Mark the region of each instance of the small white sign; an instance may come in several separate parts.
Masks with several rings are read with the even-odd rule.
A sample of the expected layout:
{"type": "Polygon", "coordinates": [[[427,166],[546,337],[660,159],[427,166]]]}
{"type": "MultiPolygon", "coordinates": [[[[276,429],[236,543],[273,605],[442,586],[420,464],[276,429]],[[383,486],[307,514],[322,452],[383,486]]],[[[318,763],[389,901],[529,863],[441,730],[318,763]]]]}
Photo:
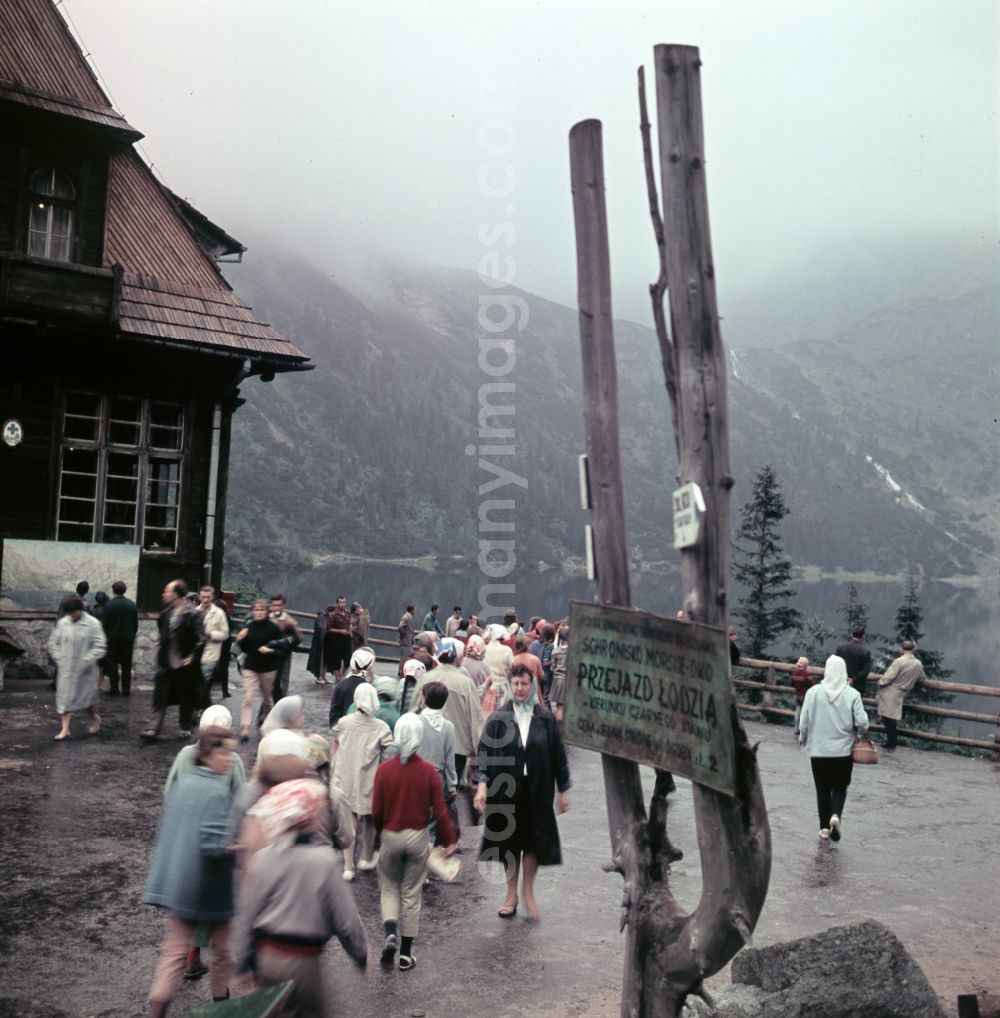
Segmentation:
{"type": "Polygon", "coordinates": [[[706,508],[703,496],[699,486],[693,482],[688,482],[673,492],[674,534],[673,547],[677,549],[692,547],[699,542],[702,518],[706,508]]]}
{"type": "Polygon", "coordinates": [[[24,435],[23,428],[19,420],[14,419],[10,419],[4,422],[2,430],[2,435],[4,443],[10,447],[15,447],[22,442],[24,435]]]}

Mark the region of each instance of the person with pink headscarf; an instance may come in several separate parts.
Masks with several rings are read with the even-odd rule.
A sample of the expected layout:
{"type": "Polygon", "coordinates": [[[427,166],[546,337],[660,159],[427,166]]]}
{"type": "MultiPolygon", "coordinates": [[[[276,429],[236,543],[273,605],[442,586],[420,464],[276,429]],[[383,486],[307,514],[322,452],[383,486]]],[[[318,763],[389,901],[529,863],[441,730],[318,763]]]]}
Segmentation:
{"type": "Polygon", "coordinates": [[[259,985],[274,985],[290,979],[296,984],[281,1014],[303,1018],[327,1014],[328,999],[322,978],[320,957],[325,944],[335,935],[359,969],[367,967],[368,942],[355,902],[340,877],[334,855],[318,833],[326,803],[324,786],[313,779],[305,778],[281,783],[266,793],[250,811],[263,823],[271,842],[254,856],[247,874],[236,924],[236,970],[253,972],[259,985]]]}

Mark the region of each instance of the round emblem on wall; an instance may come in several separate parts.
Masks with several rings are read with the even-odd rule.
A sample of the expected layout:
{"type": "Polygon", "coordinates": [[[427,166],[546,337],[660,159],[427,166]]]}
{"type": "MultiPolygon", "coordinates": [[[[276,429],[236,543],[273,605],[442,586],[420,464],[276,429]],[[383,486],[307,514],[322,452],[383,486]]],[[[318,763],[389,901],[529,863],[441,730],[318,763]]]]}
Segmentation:
{"type": "Polygon", "coordinates": [[[23,428],[20,422],[15,419],[9,419],[3,423],[2,435],[3,440],[6,445],[10,447],[15,447],[22,442],[24,435],[23,428]]]}

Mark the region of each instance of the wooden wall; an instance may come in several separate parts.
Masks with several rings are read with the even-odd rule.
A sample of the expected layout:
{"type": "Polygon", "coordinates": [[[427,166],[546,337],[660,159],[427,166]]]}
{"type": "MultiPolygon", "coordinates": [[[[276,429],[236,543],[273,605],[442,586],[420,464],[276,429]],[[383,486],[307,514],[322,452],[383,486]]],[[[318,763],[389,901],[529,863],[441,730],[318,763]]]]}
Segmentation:
{"type": "MultiPolygon", "coordinates": [[[[13,449],[0,444],[0,537],[54,540],[57,505],[63,392],[74,389],[168,400],[185,406],[185,445],[183,453],[178,545],[176,553],[142,553],[137,601],[141,610],[157,611],[163,585],[179,577],[195,588],[202,582],[204,544],[214,404],[232,384],[240,361],[73,333],[0,323],[0,343],[4,352],[0,381],[0,422],[15,417],[25,426],[25,441],[13,449]]],[[[225,483],[220,490],[212,577],[217,586],[221,573],[224,533],[225,483]]],[[[223,414],[223,467],[228,463],[229,412],[223,414]]]]}

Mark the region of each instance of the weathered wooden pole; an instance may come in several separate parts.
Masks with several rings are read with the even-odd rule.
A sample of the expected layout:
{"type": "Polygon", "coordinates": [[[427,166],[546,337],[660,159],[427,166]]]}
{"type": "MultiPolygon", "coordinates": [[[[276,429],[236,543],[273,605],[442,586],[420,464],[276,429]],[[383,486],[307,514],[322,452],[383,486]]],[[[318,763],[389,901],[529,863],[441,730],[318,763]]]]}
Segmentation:
{"type": "MultiPolygon", "coordinates": [[[[577,243],[578,295],[583,375],[583,402],[598,598],[601,604],[629,607],[631,603],[628,553],[618,427],[618,383],[614,345],[607,221],[605,205],[601,122],[589,119],[575,125],[570,132],[571,175],[577,243]]],[[[639,767],[635,762],[601,754],[613,856],[626,881],[623,923],[627,918],[630,896],[630,880],[636,877],[638,845],[642,839],[645,810],[639,767]]],[[[626,961],[622,1000],[636,996],[638,971],[626,961]]],[[[626,958],[635,958],[635,924],[628,924],[626,958]]]]}
{"type": "MultiPolygon", "coordinates": [[[[770,837],[755,756],[748,746],[734,707],[729,720],[736,749],[736,797],[693,783],[704,886],[698,908],[688,916],[674,900],[668,885],[669,864],[679,856],[665,833],[670,774],[658,771],[648,821],[637,764],[606,755],[602,756],[614,866],[625,880],[622,920],[627,932],[621,1013],[624,1018],[676,1018],[690,992],[706,996],[702,980],[722,968],[750,936],[762,908],[770,872],[770,837]]],[[[707,217],[697,49],[660,46],[656,53],[666,229],[657,231],[662,250],[661,280],[652,288],[655,301],[670,286],[672,343],[661,311],[656,317],[680,459],[679,480],[698,483],[708,503],[700,542],[683,554],[684,605],[690,619],[721,627],[727,620],[729,580],[729,462],[724,352],[719,335],[707,217]]],[[[630,605],[627,545],[618,439],[617,391],[600,122],[586,121],[576,125],[569,136],[576,231],[585,418],[598,594],[602,604],[630,605]]],[[[650,186],[655,199],[655,177],[649,171],[650,186]]]]}
{"type": "MultiPolygon", "coordinates": [[[[671,336],[659,336],[665,361],[672,346],[677,393],[676,422],[679,457],[678,481],[698,483],[707,505],[700,542],[681,551],[685,613],[695,621],[722,627],[728,622],[730,578],[730,493],[733,483],[730,469],[726,359],[720,333],[709,225],[700,85],[700,56],[696,47],[660,44],[654,51],[660,161],[671,336]]],[[[747,741],[734,706],[731,721],[736,750],[737,794],[734,798],[697,783],[692,783],[703,877],[702,895],[696,910],[660,942],[663,949],[660,989],[677,1010],[656,1013],[677,1014],[686,992],[725,965],[750,937],[766,898],[771,864],[770,833],[756,758],[747,741]]]]}

